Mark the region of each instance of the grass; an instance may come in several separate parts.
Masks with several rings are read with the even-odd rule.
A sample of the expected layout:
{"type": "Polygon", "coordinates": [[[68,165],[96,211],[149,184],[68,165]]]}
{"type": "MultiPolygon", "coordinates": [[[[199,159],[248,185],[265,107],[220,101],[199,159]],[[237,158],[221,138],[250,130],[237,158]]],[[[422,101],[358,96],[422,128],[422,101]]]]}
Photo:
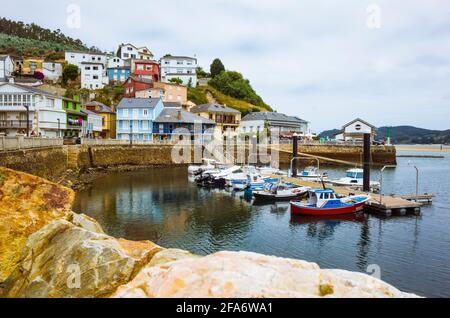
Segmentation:
{"type": "Polygon", "coordinates": [[[219,104],[226,105],[240,111],[244,115],[251,111],[256,112],[260,112],[273,111],[270,107],[264,108],[266,107],[257,106],[242,100],[236,99],[220,92],[212,87],[208,85],[206,86],[200,86],[196,88],[190,88],[188,91],[188,96],[189,100],[190,100],[198,105],[208,103],[207,93],[209,93],[219,104]]]}

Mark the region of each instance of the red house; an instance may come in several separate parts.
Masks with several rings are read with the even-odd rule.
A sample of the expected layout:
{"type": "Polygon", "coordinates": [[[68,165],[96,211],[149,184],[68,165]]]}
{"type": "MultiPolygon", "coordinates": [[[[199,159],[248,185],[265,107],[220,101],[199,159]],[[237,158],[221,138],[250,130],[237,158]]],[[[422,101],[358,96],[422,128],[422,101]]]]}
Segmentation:
{"type": "Polygon", "coordinates": [[[136,91],[148,89],[152,87],[153,81],[152,79],[144,78],[133,75],[131,75],[123,85],[124,89],[124,97],[127,98],[135,98],[135,95],[136,91]]]}
{"type": "Polygon", "coordinates": [[[155,61],[151,60],[133,59],[131,62],[131,73],[136,76],[144,78],[151,79],[156,82],[158,82],[160,78],[160,72],[159,63],[155,61]]]}

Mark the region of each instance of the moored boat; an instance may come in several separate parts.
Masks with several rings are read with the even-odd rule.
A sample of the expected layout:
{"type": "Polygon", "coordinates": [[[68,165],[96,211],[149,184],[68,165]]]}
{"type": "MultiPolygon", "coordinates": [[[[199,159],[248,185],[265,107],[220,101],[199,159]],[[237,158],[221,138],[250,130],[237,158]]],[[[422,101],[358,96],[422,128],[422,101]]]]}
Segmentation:
{"type": "MultiPolygon", "coordinates": [[[[363,181],[364,171],[361,169],[351,169],[346,171],[346,177],[336,180],[330,180],[326,183],[329,183],[336,186],[343,186],[350,187],[356,189],[362,188],[363,186],[363,181]]],[[[379,190],[380,186],[380,183],[376,181],[370,181],[370,185],[371,189],[376,190],[374,191],[379,190]]]]}
{"type": "Polygon", "coordinates": [[[307,202],[301,202],[291,201],[291,213],[299,215],[339,215],[355,213],[362,210],[365,204],[370,200],[370,196],[364,195],[350,196],[342,198],[338,198],[333,190],[329,189],[314,189],[309,191],[309,198],[307,202]]]}
{"type": "Polygon", "coordinates": [[[270,183],[266,185],[265,190],[258,191],[254,191],[253,195],[256,201],[268,201],[272,202],[281,201],[289,201],[294,199],[298,199],[305,195],[311,188],[307,187],[294,187],[293,185],[281,183],[277,184],[270,183]]]}

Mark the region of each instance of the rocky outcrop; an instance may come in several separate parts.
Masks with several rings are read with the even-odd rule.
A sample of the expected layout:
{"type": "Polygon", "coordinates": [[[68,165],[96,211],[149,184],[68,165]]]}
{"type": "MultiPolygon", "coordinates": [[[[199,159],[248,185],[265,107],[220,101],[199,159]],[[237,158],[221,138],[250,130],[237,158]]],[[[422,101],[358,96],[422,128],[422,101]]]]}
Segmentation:
{"type": "Polygon", "coordinates": [[[72,215],[71,208],[75,193],[71,190],[57,185],[40,178],[27,174],[0,167],[0,277],[0,282],[6,279],[17,265],[21,255],[21,251],[24,246],[29,235],[35,232],[54,220],[59,219],[67,219],[72,215]]]}
{"type": "Polygon", "coordinates": [[[19,265],[5,283],[5,297],[59,298],[64,297],[105,297],[113,292],[120,286],[130,281],[144,265],[150,261],[155,253],[162,249],[151,242],[134,242],[110,237],[98,231],[90,231],[97,228],[90,222],[81,221],[79,225],[86,224],[88,229],[77,226],[67,221],[59,220],[51,223],[30,236],[22,254],[19,265]]]}
{"type": "Polygon", "coordinates": [[[186,258],[172,262],[147,267],[141,271],[135,279],[127,285],[120,287],[113,297],[128,298],[150,297],[201,298],[209,297],[220,298],[234,298],[313,297],[413,297],[414,295],[404,293],[381,281],[367,275],[338,270],[321,270],[318,265],[298,260],[285,259],[244,252],[221,252],[201,258],[186,258]]]}

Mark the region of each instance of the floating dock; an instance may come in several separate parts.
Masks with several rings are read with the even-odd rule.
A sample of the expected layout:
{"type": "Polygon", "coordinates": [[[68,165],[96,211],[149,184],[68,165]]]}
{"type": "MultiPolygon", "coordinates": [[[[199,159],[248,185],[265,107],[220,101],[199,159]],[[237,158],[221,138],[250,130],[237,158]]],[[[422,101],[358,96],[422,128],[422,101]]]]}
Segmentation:
{"type": "MultiPolygon", "coordinates": [[[[380,194],[368,193],[341,186],[332,186],[326,185],[326,187],[335,191],[335,193],[343,196],[363,194],[370,194],[371,199],[366,206],[367,210],[370,212],[386,216],[390,216],[394,214],[404,215],[411,214],[419,215],[421,211],[421,208],[425,203],[430,204],[432,201],[433,195],[427,194],[422,194],[418,196],[414,195],[391,196],[383,195],[382,194],[380,203],[380,194]],[[416,198],[419,200],[416,202],[416,198]]],[[[284,178],[285,181],[301,186],[307,186],[313,188],[321,188],[323,184],[315,182],[306,181],[296,178],[284,178]]]]}

